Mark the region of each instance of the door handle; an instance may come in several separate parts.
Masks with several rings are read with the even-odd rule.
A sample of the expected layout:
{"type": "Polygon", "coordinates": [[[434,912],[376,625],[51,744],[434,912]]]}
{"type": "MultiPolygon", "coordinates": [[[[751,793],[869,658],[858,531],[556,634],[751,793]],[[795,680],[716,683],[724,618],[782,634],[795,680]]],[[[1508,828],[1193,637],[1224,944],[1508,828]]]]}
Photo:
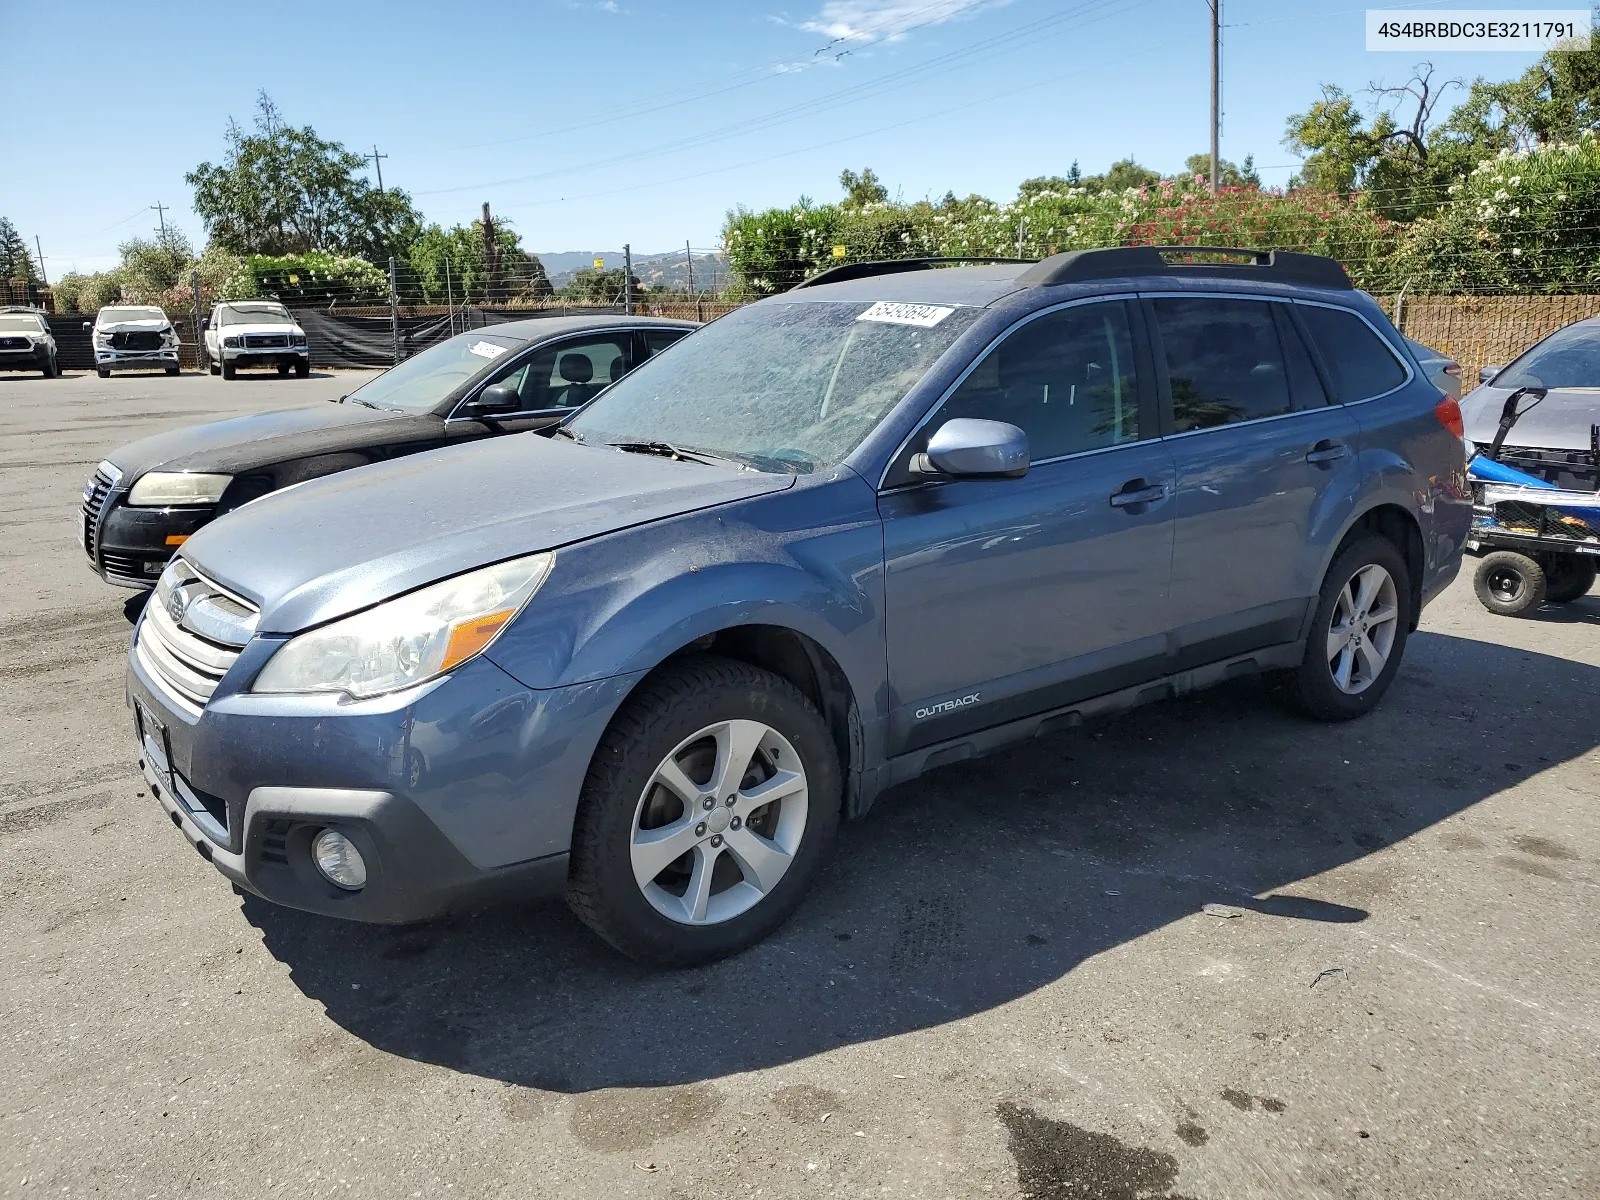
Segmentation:
{"type": "Polygon", "coordinates": [[[1124,486],[1123,490],[1111,495],[1109,499],[1112,506],[1120,508],[1150,503],[1163,499],[1167,493],[1164,485],[1141,486],[1144,480],[1134,480],[1124,486]]]}
{"type": "Polygon", "coordinates": [[[1305,461],[1310,464],[1322,464],[1329,463],[1346,456],[1348,452],[1348,446],[1341,442],[1326,439],[1316,443],[1313,447],[1305,456],[1305,461]]]}

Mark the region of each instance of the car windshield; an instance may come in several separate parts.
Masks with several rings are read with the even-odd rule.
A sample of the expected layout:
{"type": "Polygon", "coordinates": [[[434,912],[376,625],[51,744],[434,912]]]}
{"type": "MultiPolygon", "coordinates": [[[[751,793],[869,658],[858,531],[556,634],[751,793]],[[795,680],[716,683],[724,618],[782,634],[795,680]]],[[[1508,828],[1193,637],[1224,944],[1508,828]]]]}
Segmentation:
{"type": "Polygon", "coordinates": [[[98,322],[102,324],[111,324],[132,322],[155,321],[165,322],[167,318],[162,309],[151,307],[109,307],[99,310],[98,322]]]}
{"type": "Polygon", "coordinates": [[[223,307],[220,311],[220,324],[225,325],[250,324],[265,324],[269,325],[294,324],[293,319],[284,307],[274,304],[248,304],[223,307]]]}
{"type": "Polygon", "coordinates": [[[416,413],[432,411],[460,385],[478,374],[489,370],[506,354],[525,345],[521,340],[474,331],[454,337],[426,349],[377,376],[346,397],[346,402],[416,413]]]}
{"type": "Polygon", "coordinates": [[[925,305],[788,301],[764,303],[735,311],[688,337],[670,353],[648,362],[605,392],[564,428],[587,444],[655,443],[728,457],[766,471],[802,473],[828,468],[849,454],[978,316],[979,309],[925,305]]]}
{"type": "Polygon", "coordinates": [[[26,314],[0,314],[0,332],[20,332],[39,333],[44,329],[40,319],[26,314]]]}
{"type": "Polygon", "coordinates": [[[1567,388],[1600,388],[1600,325],[1582,323],[1557,331],[1516,360],[1492,380],[1494,388],[1514,389],[1524,387],[1567,388]]]}

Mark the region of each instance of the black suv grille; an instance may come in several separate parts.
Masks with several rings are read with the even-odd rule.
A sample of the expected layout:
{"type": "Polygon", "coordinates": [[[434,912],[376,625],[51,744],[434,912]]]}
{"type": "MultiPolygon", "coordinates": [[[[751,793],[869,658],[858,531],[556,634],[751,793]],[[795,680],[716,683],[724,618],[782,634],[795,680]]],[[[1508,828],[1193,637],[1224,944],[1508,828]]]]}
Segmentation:
{"type": "Polygon", "coordinates": [[[82,541],[85,551],[92,561],[96,560],[99,525],[109,497],[121,474],[113,475],[106,470],[107,464],[100,464],[84,491],[81,511],[82,529],[82,541]]]}
{"type": "Polygon", "coordinates": [[[150,351],[162,349],[163,334],[158,331],[137,330],[133,331],[118,331],[111,334],[111,344],[114,349],[132,351],[150,351]]]}

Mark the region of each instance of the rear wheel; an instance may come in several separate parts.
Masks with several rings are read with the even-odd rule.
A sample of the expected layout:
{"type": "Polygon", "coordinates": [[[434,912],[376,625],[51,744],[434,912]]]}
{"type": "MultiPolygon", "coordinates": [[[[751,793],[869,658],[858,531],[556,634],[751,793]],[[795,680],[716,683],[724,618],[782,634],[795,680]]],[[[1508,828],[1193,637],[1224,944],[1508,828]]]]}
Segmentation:
{"type": "Polygon", "coordinates": [[[741,662],[706,655],[671,665],[641,685],[612,722],[596,751],[581,797],[574,832],[567,900],[580,919],[615,948],[634,958],[669,965],[701,964],[742,950],[772,933],[798,906],[821,865],[840,818],[841,780],[837,753],[821,715],[788,680],[741,662]]]}
{"type": "Polygon", "coordinates": [[[1542,563],[1546,578],[1546,601],[1552,603],[1567,603],[1579,599],[1590,591],[1596,581],[1597,569],[1593,560],[1574,554],[1553,554],[1545,557],[1542,563]]]}
{"type": "Polygon", "coordinates": [[[1518,552],[1502,550],[1490,553],[1481,560],[1474,578],[1475,591],[1484,608],[1499,615],[1522,616],[1537,608],[1546,599],[1547,581],[1544,569],[1534,558],[1518,552]]]}
{"type": "Polygon", "coordinates": [[[290,364],[278,364],[276,369],[279,376],[282,377],[286,377],[291,369],[290,364]]]}
{"type": "Polygon", "coordinates": [[[209,373],[214,376],[219,375],[220,373],[220,364],[214,360],[210,360],[208,365],[209,373]]]}
{"type": "Polygon", "coordinates": [[[1323,583],[1301,666],[1291,674],[1290,698],[1304,714],[1323,721],[1347,720],[1366,714],[1380,702],[1398,670],[1410,626],[1411,589],[1406,565],[1398,549],[1386,538],[1366,534],[1339,552],[1323,583]]]}

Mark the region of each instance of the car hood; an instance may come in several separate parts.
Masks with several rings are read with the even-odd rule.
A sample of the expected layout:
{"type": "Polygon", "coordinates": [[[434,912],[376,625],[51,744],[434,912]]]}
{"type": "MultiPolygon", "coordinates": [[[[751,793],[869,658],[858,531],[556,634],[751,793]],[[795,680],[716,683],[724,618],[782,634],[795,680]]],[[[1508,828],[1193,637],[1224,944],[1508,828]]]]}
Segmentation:
{"type": "Polygon", "coordinates": [[[306,407],[249,415],[161,433],[126,445],[107,457],[119,469],[128,485],[145,472],[156,469],[233,474],[291,459],[368,445],[397,431],[387,429],[379,436],[371,428],[378,422],[402,420],[429,424],[442,435],[442,421],[431,414],[415,416],[371,409],[362,405],[322,403],[306,407]]]}
{"type": "MultiPolygon", "coordinates": [[[[1545,399],[1520,417],[1507,436],[1505,445],[1535,449],[1588,451],[1591,447],[1591,426],[1600,422],[1600,387],[1550,389],[1545,399]]],[[[1495,436],[1503,404],[1513,389],[1484,384],[1461,400],[1465,436],[1473,442],[1488,445],[1495,436]]]]}
{"type": "Polygon", "coordinates": [[[94,328],[95,333],[109,333],[131,331],[150,331],[161,332],[173,328],[169,320],[150,319],[146,320],[95,323],[94,328]]]}
{"type": "Polygon", "coordinates": [[[441,579],[516,556],[552,549],[637,525],[793,486],[794,476],[739,471],[551,440],[537,434],[521,434],[432,451],[303,483],[251,502],[202,529],[185,544],[182,556],[202,573],[260,606],[260,632],[294,633],[441,579]]]}
{"type": "Polygon", "coordinates": [[[247,324],[230,323],[216,330],[222,336],[227,337],[245,335],[305,333],[298,324],[286,325],[281,323],[247,324]]]}

